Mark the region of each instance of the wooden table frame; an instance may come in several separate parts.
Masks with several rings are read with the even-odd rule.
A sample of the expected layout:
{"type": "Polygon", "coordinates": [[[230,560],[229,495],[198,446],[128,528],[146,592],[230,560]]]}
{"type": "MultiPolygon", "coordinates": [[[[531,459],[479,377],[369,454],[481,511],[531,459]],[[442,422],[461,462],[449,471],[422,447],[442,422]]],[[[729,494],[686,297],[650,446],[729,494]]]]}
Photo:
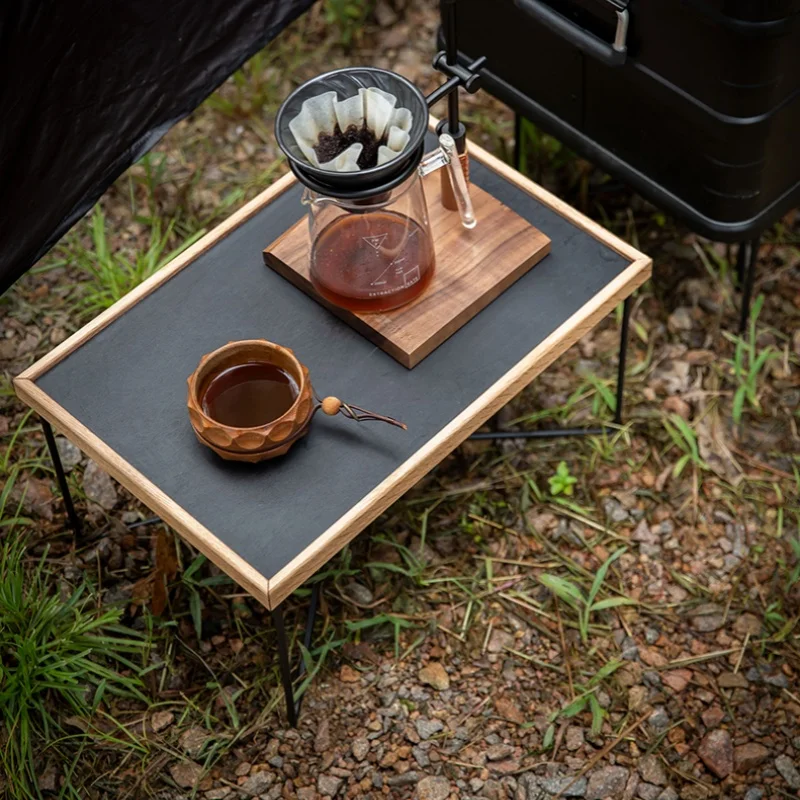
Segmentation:
{"type": "MultiPolygon", "coordinates": [[[[297,588],[436,465],[513,398],[554,361],[650,277],[652,264],[651,259],[476,145],[472,145],[470,155],[538,201],[625,258],[631,264],[459,414],[273,577],[267,578],[213,534],[38,386],[37,379],[228,235],[296,183],[288,173],[171,262],[13,380],[18,396],[61,432],[148,507],[272,612],[297,588]]],[[[55,457],[57,474],[71,520],[77,522],[52,437],[45,426],[48,442],[55,457]]]]}

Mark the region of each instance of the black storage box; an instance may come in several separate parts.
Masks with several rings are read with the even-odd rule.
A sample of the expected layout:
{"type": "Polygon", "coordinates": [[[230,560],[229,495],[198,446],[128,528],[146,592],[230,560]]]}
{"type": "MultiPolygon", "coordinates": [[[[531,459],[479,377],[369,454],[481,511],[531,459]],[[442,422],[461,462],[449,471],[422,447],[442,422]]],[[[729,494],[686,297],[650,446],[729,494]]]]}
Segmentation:
{"type": "Polygon", "coordinates": [[[541,127],[614,174],[706,236],[730,242],[752,237],[800,201],[800,0],[491,0],[458,0],[458,37],[463,61],[487,56],[484,87],[541,127]]]}

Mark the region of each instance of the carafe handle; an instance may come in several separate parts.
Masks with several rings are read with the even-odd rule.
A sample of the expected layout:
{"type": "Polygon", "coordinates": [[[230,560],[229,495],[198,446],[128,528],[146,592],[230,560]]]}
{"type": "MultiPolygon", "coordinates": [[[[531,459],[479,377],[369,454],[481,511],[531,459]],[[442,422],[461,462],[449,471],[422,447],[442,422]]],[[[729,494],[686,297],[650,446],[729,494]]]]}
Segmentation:
{"type": "Polygon", "coordinates": [[[443,167],[448,167],[450,178],[463,227],[467,229],[474,229],[477,225],[468,185],[458,154],[455,141],[451,135],[444,133],[439,138],[440,147],[425,156],[419,166],[419,175],[423,177],[443,167]]]}

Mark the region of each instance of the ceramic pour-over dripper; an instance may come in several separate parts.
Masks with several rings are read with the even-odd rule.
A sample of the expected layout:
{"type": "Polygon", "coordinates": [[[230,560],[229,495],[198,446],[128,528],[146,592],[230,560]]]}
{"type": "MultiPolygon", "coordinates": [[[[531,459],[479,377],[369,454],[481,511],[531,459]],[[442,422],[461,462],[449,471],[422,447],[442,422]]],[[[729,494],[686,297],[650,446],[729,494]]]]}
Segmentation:
{"type": "MultiPolygon", "coordinates": [[[[318,401],[311,384],[308,369],[298,360],[292,350],[265,340],[244,340],[230,343],[204,356],[188,380],[188,393],[187,404],[191,425],[199,442],[208,447],[225,460],[255,463],[285,455],[296,442],[307,434],[316,412],[320,411],[329,416],[341,415],[349,419],[359,421],[381,421],[406,430],[406,425],[392,418],[370,412],[330,396],[318,401]],[[213,416],[210,412],[207,396],[215,381],[231,370],[252,365],[264,365],[278,369],[292,386],[293,397],[280,415],[251,421],[260,423],[241,427],[213,416]]],[[[240,397],[253,398],[254,394],[245,392],[240,397]]]]}
{"type": "Polygon", "coordinates": [[[377,87],[359,88],[355,95],[340,101],[338,91],[328,91],[304,100],[299,113],[289,121],[289,128],[298,146],[310,164],[333,172],[352,172],[373,166],[380,166],[397,157],[408,145],[414,116],[408,108],[397,107],[397,97],[377,87]]]}

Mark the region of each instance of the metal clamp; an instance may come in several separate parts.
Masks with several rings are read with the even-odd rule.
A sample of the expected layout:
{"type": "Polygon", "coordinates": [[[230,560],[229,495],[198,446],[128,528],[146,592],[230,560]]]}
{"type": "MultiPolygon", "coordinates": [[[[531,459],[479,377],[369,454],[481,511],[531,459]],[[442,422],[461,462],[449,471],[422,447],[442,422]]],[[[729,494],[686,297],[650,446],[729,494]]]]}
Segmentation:
{"type": "Polygon", "coordinates": [[[612,67],[622,66],[627,60],[627,37],[629,25],[629,13],[627,8],[620,8],[618,4],[612,1],[617,18],[617,25],[613,44],[608,43],[591,32],[581,27],[549,6],[541,0],[514,0],[515,5],[522,11],[577,47],[583,52],[612,67]]]}

